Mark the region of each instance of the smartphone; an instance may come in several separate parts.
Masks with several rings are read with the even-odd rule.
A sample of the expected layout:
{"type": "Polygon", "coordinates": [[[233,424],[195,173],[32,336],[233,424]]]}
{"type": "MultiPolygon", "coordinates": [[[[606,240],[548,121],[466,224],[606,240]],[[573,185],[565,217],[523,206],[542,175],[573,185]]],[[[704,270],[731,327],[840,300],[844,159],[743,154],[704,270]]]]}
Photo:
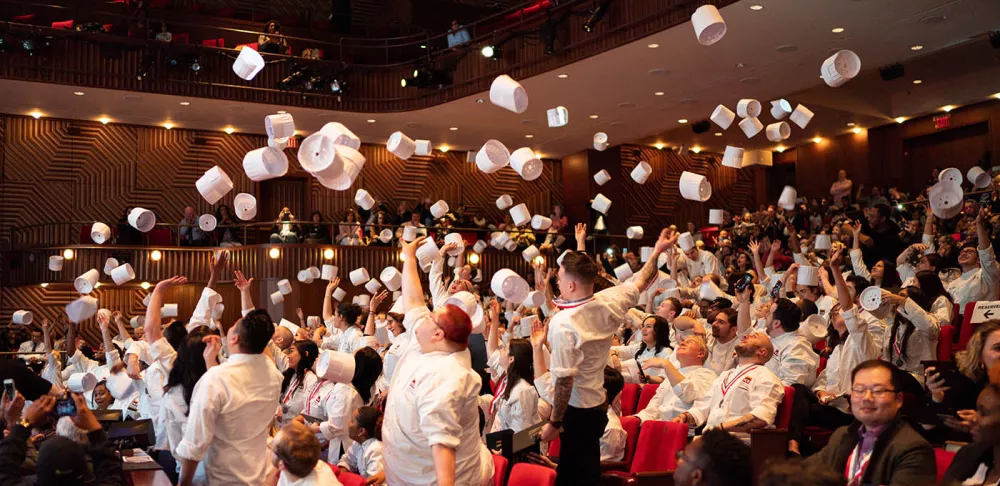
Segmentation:
{"type": "Polygon", "coordinates": [[[57,400],[52,414],[56,417],[70,416],[71,417],[76,415],[77,411],[75,403],[71,396],[66,398],[57,400]]]}
{"type": "Polygon", "coordinates": [[[16,391],[13,379],[5,379],[3,385],[3,391],[4,397],[8,402],[13,400],[16,395],[16,391]]]}
{"type": "Polygon", "coordinates": [[[782,282],[779,280],[772,289],[770,294],[772,298],[773,299],[777,299],[779,298],[781,294],[782,282]]]}
{"type": "Polygon", "coordinates": [[[930,367],[934,368],[936,373],[942,378],[947,386],[954,387],[961,383],[964,375],[960,372],[955,362],[951,361],[925,360],[927,361],[920,361],[925,370],[930,367]]]}
{"type": "Polygon", "coordinates": [[[734,282],[734,286],[737,292],[742,292],[752,283],[753,277],[751,274],[747,273],[734,282]]]}

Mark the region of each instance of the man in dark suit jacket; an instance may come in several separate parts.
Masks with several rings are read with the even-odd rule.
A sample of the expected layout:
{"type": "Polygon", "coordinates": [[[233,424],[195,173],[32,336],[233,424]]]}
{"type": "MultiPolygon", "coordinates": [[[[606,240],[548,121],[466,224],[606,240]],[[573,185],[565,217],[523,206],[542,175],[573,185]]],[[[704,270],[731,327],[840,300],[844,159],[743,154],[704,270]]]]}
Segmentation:
{"type": "Polygon", "coordinates": [[[835,431],[826,447],[806,460],[823,465],[844,476],[849,486],[876,485],[906,486],[910,485],[919,486],[935,483],[936,477],[935,455],[931,446],[914,429],[899,419],[899,410],[903,403],[901,371],[885,361],[869,360],[858,365],[852,373],[851,409],[856,421],[835,431]]]}

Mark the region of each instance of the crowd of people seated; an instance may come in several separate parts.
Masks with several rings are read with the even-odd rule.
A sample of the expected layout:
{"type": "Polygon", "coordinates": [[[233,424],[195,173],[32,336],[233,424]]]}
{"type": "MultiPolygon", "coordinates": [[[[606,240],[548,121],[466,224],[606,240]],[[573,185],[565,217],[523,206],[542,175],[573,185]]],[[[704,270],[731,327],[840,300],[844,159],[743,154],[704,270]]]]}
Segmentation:
{"type": "MultiPolygon", "coordinates": [[[[98,310],[99,344],[81,340],[76,324],[43,322],[27,336],[8,335],[4,346],[20,358],[0,361],[0,379],[12,378],[17,392],[2,399],[8,434],[0,446],[0,478],[37,474],[37,484],[60,484],[43,465],[70,460],[56,470],[91,475],[98,484],[116,484],[121,467],[93,414],[115,413],[123,420],[151,420],[154,456],[179,484],[337,484],[354,474],[373,484],[491,484],[498,471],[486,445],[496,433],[533,431],[539,448],[515,459],[556,470],[556,484],[598,484],[603,462],[632,460],[629,435],[662,425],[694,439],[644,453],[672,457],[674,484],[750,485],[755,468],[749,443],[764,430],[784,431],[784,460],[769,465],[759,484],[995,484],[998,477],[1000,402],[1000,320],[976,323],[966,344],[957,339],[967,303],[1000,300],[1000,269],[993,254],[1000,211],[996,190],[970,196],[961,215],[940,221],[917,194],[911,202],[897,190],[862,192],[842,173],[827,199],[801,200],[791,209],[768,205],[728,216],[719,230],[663,228],[653,247],[588,254],[588,227],[576,224],[572,249],[548,248],[551,264],[539,263],[523,278],[537,294],[518,303],[503,298],[459,256],[450,270],[447,255],[457,247],[442,241],[423,285],[416,249],[448,225],[465,226],[464,207],[439,221],[429,216],[430,202],[350,211],[338,225],[326,225],[318,212],[302,223],[286,207],[271,229],[276,242],[323,241],[349,245],[370,243],[382,225],[422,229],[414,240],[393,235],[403,254],[401,291],[393,297],[384,289],[337,302],[338,278],[325,288],[322,315],[275,322],[253,302],[250,278],[233,268],[243,318],[225,323],[212,312],[222,299],[216,288],[229,263],[225,252],[212,259],[209,279],[192,316],[164,320],[160,309],[186,278],[178,275],[155,284],[141,326],[129,330],[124,310],[98,310]],[[54,420],[50,412],[80,372],[95,375],[96,387],[71,395],[77,414],[54,420]],[[641,407],[634,402],[638,386],[653,387],[641,407]],[[945,444],[964,444],[948,465],[945,444]]],[[[558,207],[551,218],[558,230],[569,224],[558,207]]],[[[524,231],[505,222],[493,226],[497,231],[524,231]]],[[[487,232],[485,217],[472,223],[487,232]]]]}

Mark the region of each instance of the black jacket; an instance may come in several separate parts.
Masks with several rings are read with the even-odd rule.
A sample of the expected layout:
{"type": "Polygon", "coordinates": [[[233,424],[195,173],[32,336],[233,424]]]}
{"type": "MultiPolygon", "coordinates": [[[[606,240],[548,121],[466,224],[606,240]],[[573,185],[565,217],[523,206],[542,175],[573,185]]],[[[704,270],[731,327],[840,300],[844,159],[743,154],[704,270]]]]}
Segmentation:
{"type": "MultiPolygon", "coordinates": [[[[21,476],[21,467],[24,462],[28,447],[27,442],[30,436],[30,430],[19,425],[15,425],[11,430],[11,434],[0,443],[0,486],[17,486],[35,483],[21,476]]],[[[97,486],[111,486],[124,485],[121,461],[116,455],[113,447],[107,440],[104,430],[99,429],[87,434],[89,445],[86,451],[93,466],[97,486]]]]}
{"type": "Polygon", "coordinates": [[[971,443],[962,447],[954,457],[949,467],[944,473],[941,484],[944,485],[958,485],[975,474],[982,463],[986,463],[993,467],[993,445],[986,443],[971,443]]]}
{"type": "MultiPolygon", "coordinates": [[[[936,483],[936,467],[935,456],[931,445],[907,424],[897,420],[888,425],[876,441],[871,458],[862,478],[861,485],[914,486],[932,485],[936,483]]],[[[859,429],[861,424],[856,421],[850,425],[837,429],[831,437],[828,444],[818,453],[806,460],[823,465],[841,475],[845,474],[848,458],[860,441],[859,429]]]]}

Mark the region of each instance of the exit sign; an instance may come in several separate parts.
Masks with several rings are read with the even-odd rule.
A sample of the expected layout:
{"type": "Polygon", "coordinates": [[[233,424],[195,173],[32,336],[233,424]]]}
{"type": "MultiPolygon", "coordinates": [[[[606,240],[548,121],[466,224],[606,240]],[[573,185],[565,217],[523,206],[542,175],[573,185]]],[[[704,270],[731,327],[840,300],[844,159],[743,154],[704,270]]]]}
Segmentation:
{"type": "Polygon", "coordinates": [[[950,127],[950,114],[945,114],[947,115],[937,116],[933,118],[935,129],[941,129],[950,127]]]}

